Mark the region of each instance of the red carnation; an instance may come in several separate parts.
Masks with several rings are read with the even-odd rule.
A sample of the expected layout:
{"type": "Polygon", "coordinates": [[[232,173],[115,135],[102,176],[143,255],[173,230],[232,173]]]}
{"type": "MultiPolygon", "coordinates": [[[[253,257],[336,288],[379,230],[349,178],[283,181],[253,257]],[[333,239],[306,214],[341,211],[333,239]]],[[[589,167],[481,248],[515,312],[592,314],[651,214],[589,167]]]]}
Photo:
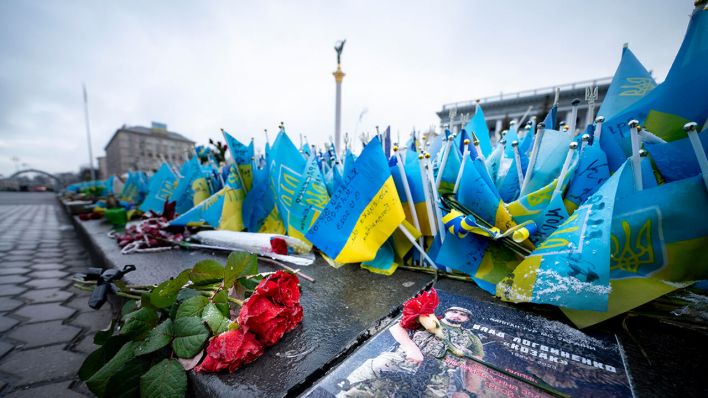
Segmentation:
{"type": "Polygon", "coordinates": [[[403,315],[400,324],[404,329],[414,330],[421,326],[419,319],[419,317],[426,317],[430,315],[434,316],[434,312],[440,301],[437,293],[433,287],[430,290],[422,293],[416,297],[409,300],[404,304],[403,311],[403,315]]]}
{"type": "Polygon", "coordinates": [[[217,372],[226,369],[233,372],[240,367],[253,361],[263,354],[263,347],[254,334],[242,329],[238,329],[225,332],[214,337],[210,342],[206,351],[206,356],[202,363],[195,368],[195,372],[217,372]]]}
{"type": "Polygon", "coordinates": [[[250,298],[246,300],[239,314],[239,323],[243,329],[254,333],[265,346],[271,346],[275,344],[282,338],[284,334],[294,329],[303,320],[303,309],[299,302],[300,296],[297,276],[282,271],[278,271],[261,281],[250,298]]]}

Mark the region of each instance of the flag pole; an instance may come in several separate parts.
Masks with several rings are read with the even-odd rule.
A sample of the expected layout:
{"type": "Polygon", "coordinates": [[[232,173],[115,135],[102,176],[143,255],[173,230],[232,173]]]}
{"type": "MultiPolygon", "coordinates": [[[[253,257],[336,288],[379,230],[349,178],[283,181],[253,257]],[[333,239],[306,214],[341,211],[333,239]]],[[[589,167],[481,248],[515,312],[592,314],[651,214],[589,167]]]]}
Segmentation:
{"type": "MultiPolygon", "coordinates": [[[[404,189],[404,191],[409,207],[410,212],[414,227],[420,231],[421,231],[421,227],[418,218],[408,180],[399,150],[398,145],[394,145],[392,149],[396,158],[396,161],[401,178],[404,189]]],[[[421,246],[423,238],[420,238],[421,246]]]]}
{"type": "Polygon", "coordinates": [[[87,137],[88,150],[89,160],[89,166],[91,178],[92,182],[96,180],[96,175],[95,171],[93,167],[93,158],[92,151],[91,136],[89,119],[88,102],[86,85],[82,83],[84,104],[85,122],[87,137]]]}
{"type": "Polygon", "coordinates": [[[581,155],[583,151],[588,144],[590,137],[590,135],[588,134],[583,134],[582,139],[580,150],[580,153],[581,155]]]}
{"type": "Polygon", "coordinates": [[[684,125],[684,130],[687,134],[694,152],[698,161],[699,167],[701,171],[705,187],[708,189],[708,159],[701,143],[697,130],[697,123],[691,122],[684,125]]]}
{"type": "Polygon", "coordinates": [[[480,143],[474,131],[471,131],[472,139],[473,144],[477,153],[477,156],[483,161],[487,160],[486,159],[480,148],[480,143]]]}
{"type": "Polygon", "coordinates": [[[578,105],[579,105],[581,101],[580,100],[576,98],[571,103],[571,115],[569,123],[569,126],[570,136],[573,137],[575,136],[577,114],[578,112],[578,105]]]}
{"type": "Polygon", "coordinates": [[[435,184],[435,188],[439,189],[441,182],[442,177],[449,155],[451,147],[453,140],[453,135],[447,138],[447,143],[443,150],[440,167],[438,173],[437,179],[433,179],[431,176],[431,183],[433,180],[435,184]]]}
{"type": "Polygon", "coordinates": [[[557,194],[561,193],[563,186],[563,182],[568,172],[573,155],[578,146],[577,142],[572,142],[569,144],[569,148],[564,162],[560,173],[558,177],[554,191],[552,195],[554,196],[557,194]]]}
{"type": "Polygon", "coordinates": [[[595,120],[596,126],[594,134],[593,143],[594,144],[596,141],[599,145],[602,130],[602,126],[605,120],[604,116],[598,116],[595,120]]]}
{"type": "MultiPolygon", "coordinates": [[[[438,225],[438,229],[440,232],[440,239],[442,243],[445,237],[444,230],[444,224],[442,220],[442,215],[440,207],[438,204],[440,201],[438,194],[438,189],[432,186],[433,182],[433,178],[432,165],[430,159],[430,154],[426,152],[425,157],[426,170],[428,175],[428,179],[430,186],[433,198],[433,203],[435,207],[435,217],[437,221],[438,225]]],[[[439,170],[439,176],[441,173],[439,170]]]]}
{"type": "Polygon", "coordinates": [[[419,168],[421,176],[426,206],[426,209],[428,217],[429,226],[433,237],[437,235],[437,231],[434,213],[433,213],[431,196],[430,191],[430,185],[424,164],[424,158],[423,154],[419,154],[418,157],[419,168]]]}
{"type": "Polygon", "coordinates": [[[538,155],[539,149],[544,132],[545,124],[542,122],[538,123],[534,132],[534,140],[531,154],[529,162],[526,173],[524,177],[523,183],[520,189],[520,195],[523,193],[530,180],[536,161],[538,155]]]}
{"type": "Polygon", "coordinates": [[[435,263],[428,255],[423,248],[423,247],[418,244],[413,236],[403,225],[399,225],[398,227],[401,232],[405,235],[412,244],[420,253],[422,257],[430,263],[433,267],[437,268],[435,263]]]}
{"type": "Polygon", "coordinates": [[[630,159],[632,164],[634,180],[637,191],[643,191],[643,184],[641,172],[641,160],[639,156],[639,152],[641,145],[639,135],[639,122],[636,120],[631,120],[628,124],[630,128],[630,135],[631,141],[632,155],[630,159]]]}
{"type": "MultiPolygon", "coordinates": [[[[470,140],[465,138],[464,143],[464,152],[462,158],[460,169],[458,173],[453,191],[453,194],[457,194],[465,166],[465,158],[469,156],[470,152],[468,146],[470,142],[470,140]]],[[[478,144],[474,146],[478,146],[478,144]]]]}
{"type": "Polygon", "coordinates": [[[516,163],[517,178],[518,178],[519,187],[521,187],[523,183],[524,177],[522,168],[520,155],[518,145],[520,144],[516,140],[511,143],[513,151],[515,163],[516,163]]]}

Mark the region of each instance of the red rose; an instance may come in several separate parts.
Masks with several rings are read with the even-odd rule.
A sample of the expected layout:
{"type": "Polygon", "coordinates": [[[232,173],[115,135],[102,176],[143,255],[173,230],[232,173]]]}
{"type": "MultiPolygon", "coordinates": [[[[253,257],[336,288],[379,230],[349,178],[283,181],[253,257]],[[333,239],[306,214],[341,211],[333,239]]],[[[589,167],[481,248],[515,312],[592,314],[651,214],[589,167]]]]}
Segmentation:
{"type": "Polygon", "coordinates": [[[433,314],[440,301],[434,287],[430,290],[422,293],[416,297],[409,300],[404,304],[403,311],[403,315],[400,324],[404,329],[415,330],[420,326],[419,317],[433,314]]]}
{"type": "Polygon", "coordinates": [[[265,346],[271,346],[275,344],[282,338],[284,334],[294,329],[303,320],[303,309],[299,302],[300,296],[297,276],[283,271],[279,271],[263,279],[256,288],[253,294],[244,304],[239,314],[239,323],[244,329],[254,333],[265,346]]]}
{"type": "Polygon", "coordinates": [[[272,299],[275,303],[289,307],[299,304],[300,298],[299,279],[293,274],[280,270],[265,278],[259,283],[255,290],[256,294],[263,294],[272,299]]]}
{"type": "Polygon", "coordinates": [[[232,372],[244,365],[253,361],[263,354],[263,347],[254,334],[242,329],[238,329],[225,332],[214,337],[210,342],[206,351],[206,356],[202,363],[195,368],[195,372],[217,372],[226,369],[232,372]]]}

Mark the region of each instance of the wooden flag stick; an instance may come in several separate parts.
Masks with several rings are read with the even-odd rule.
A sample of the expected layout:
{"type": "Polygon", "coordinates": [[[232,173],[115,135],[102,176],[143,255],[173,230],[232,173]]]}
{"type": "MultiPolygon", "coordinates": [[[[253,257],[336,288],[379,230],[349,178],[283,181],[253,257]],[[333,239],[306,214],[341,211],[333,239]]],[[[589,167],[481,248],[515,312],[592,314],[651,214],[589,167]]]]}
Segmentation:
{"type": "Polygon", "coordinates": [[[708,159],[701,143],[697,130],[697,125],[695,122],[691,122],[684,125],[684,129],[688,135],[690,143],[697,158],[699,166],[706,189],[708,190],[708,159]]]}
{"type": "Polygon", "coordinates": [[[522,168],[520,155],[518,145],[519,145],[518,141],[512,141],[512,143],[511,143],[514,155],[514,159],[516,164],[516,168],[519,187],[519,189],[520,189],[523,183],[524,177],[522,168]]]}
{"type": "Polygon", "coordinates": [[[423,247],[418,244],[413,236],[403,225],[399,225],[398,227],[401,232],[405,235],[412,244],[420,253],[423,258],[428,261],[430,265],[437,268],[437,267],[433,260],[428,256],[423,247]]]}
{"type": "Polygon", "coordinates": [[[641,149],[641,145],[639,135],[639,122],[636,120],[631,120],[628,124],[630,128],[630,135],[631,141],[632,155],[630,159],[632,164],[634,180],[637,191],[643,191],[643,184],[641,172],[641,160],[639,154],[639,150],[641,149]]]}
{"type": "Polygon", "coordinates": [[[465,139],[464,142],[464,152],[462,158],[460,169],[457,176],[453,191],[453,194],[457,194],[465,166],[465,158],[468,157],[470,152],[468,147],[469,143],[469,139],[465,139]]]}
{"type": "Polygon", "coordinates": [[[526,173],[524,177],[523,183],[520,189],[520,196],[522,195],[525,189],[529,182],[534,169],[539,150],[540,145],[543,137],[545,125],[543,122],[537,124],[536,128],[534,131],[534,138],[531,155],[529,161],[526,173]]]}
{"type": "Polygon", "coordinates": [[[564,162],[560,173],[557,180],[555,188],[553,194],[554,195],[561,193],[564,184],[563,183],[568,172],[569,167],[573,157],[573,155],[578,146],[577,142],[572,142],[569,144],[569,148],[564,162]]]}

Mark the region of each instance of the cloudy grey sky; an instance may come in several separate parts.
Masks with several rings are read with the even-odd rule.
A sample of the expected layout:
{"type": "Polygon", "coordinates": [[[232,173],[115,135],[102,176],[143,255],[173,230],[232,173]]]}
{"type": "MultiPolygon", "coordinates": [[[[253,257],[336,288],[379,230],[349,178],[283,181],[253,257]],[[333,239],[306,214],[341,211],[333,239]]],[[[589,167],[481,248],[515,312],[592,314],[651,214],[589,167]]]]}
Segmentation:
{"type": "Polygon", "coordinates": [[[438,123],[435,113],[443,103],[612,75],[619,60],[622,43],[626,42],[659,82],[663,80],[683,37],[692,7],[691,0],[515,1],[230,1],[35,1],[4,0],[0,2],[0,175],[14,172],[13,155],[31,166],[52,172],[74,171],[87,162],[81,88],[82,81],[88,88],[94,155],[99,156],[111,135],[121,124],[148,125],[153,120],[168,123],[168,128],[200,142],[219,137],[220,126],[245,141],[254,136],[262,148],[264,127],[273,132],[281,120],[294,139],[301,132],[312,142],[320,142],[333,133],[335,40],[348,38],[344,53],[343,130],[353,132],[362,109],[368,109],[360,128],[391,124],[392,130],[404,132],[438,123]]]}

